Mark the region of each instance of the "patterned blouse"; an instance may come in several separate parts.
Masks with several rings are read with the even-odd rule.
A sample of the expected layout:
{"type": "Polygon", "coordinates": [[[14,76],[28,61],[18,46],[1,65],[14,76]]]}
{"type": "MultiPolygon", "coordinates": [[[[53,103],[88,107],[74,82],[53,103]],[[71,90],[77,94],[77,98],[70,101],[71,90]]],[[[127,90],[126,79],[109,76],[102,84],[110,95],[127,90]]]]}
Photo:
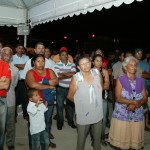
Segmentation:
{"type": "MultiPolygon", "coordinates": [[[[133,111],[131,111],[127,110],[127,104],[123,104],[116,102],[115,104],[115,108],[112,115],[113,117],[123,121],[133,121],[138,122],[143,120],[144,118],[144,110],[142,106],[139,108],[137,108],[133,111]]],[[[128,78],[128,80],[126,80],[127,83],[128,81],[132,89],[132,92],[127,90],[127,88],[124,88],[124,85],[122,85],[122,90],[121,95],[124,99],[125,98],[132,100],[137,100],[137,101],[142,99],[143,97],[142,93],[142,89],[141,88],[141,92],[137,92],[136,90],[138,85],[136,84],[137,82],[136,77],[134,81],[135,82],[130,82],[132,81],[128,78]]],[[[141,83],[143,83],[142,79],[143,78],[139,78],[137,79],[142,81],[141,83]]],[[[127,77],[128,76],[124,75],[125,76],[127,77]]],[[[120,76],[119,79],[120,81],[120,76]]]]}

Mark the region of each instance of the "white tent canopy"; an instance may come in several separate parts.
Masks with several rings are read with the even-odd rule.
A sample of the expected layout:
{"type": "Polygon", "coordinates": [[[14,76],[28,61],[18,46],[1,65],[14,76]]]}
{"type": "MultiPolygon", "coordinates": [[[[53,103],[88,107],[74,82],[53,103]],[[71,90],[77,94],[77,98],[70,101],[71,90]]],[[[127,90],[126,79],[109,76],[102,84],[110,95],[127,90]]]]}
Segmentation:
{"type": "Polygon", "coordinates": [[[85,14],[88,12],[92,12],[95,10],[102,10],[103,8],[108,9],[112,7],[112,6],[119,7],[122,3],[128,4],[132,3],[134,1],[144,1],[142,0],[0,0],[0,25],[15,26],[17,26],[21,24],[26,24],[28,19],[29,20],[30,20],[33,26],[43,23],[59,19],[61,19],[68,16],[72,17],[74,15],[85,14]]]}

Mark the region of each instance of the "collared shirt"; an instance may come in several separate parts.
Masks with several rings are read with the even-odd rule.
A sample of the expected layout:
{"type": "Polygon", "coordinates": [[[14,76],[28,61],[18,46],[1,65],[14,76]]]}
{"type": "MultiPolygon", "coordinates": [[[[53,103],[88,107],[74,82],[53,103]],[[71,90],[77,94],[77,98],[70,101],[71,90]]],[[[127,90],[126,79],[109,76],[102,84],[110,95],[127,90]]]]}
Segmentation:
{"type": "Polygon", "coordinates": [[[11,75],[11,82],[9,88],[7,92],[7,103],[8,107],[15,106],[16,101],[15,94],[15,88],[18,82],[19,73],[19,69],[16,67],[11,63],[8,65],[10,65],[11,75]]]}
{"type": "MultiPolygon", "coordinates": [[[[15,56],[14,54],[12,58],[12,62],[15,66],[15,64],[25,64],[29,59],[30,58],[26,55],[22,55],[22,57],[19,57],[16,53],[15,56]]],[[[21,78],[21,74],[22,76],[23,69],[21,70],[19,70],[19,81],[21,78]]]]}
{"type": "MultiPolygon", "coordinates": [[[[0,78],[4,76],[9,79],[11,79],[11,73],[9,64],[7,63],[2,60],[0,60],[0,78]]],[[[5,90],[0,90],[0,96],[6,96],[6,90],[4,89],[5,90]]]]}
{"type": "Polygon", "coordinates": [[[43,103],[42,103],[38,105],[40,106],[36,107],[34,102],[29,101],[29,103],[27,107],[27,111],[29,115],[30,121],[30,131],[31,135],[44,131],[46,127],[45,123],[45,119],[44,114],[47,110],[47,109],[43,103]]]}
{"type": "MultiPolygon", "coordinates": [[[[75,72],[76,72],[76,68],[75,64],[68,61],[68,63],[66,65],[60,61],[61,62],[56,63],[54,67],[57,74],[60,73],[75,72]]],[[[69,79],[65,79],[59,80],[59,86],[63,87],[68,88],[71,81],[71,78],[67,78],[69,79]]]]}
{"type": "MultiPolygon", "coordinates": [[[[34,67],[31,66],[31,59],[33,58],[30,59],[27,61],[22,74],[21,77],[21,79],[25,79],[26,77],[27,72],[34,67]]],[[[56,64],[50,59],[45,58],[45,68],[47,68],[51,69],[55,72],[54,68],[54,64],[56,64]]]]}

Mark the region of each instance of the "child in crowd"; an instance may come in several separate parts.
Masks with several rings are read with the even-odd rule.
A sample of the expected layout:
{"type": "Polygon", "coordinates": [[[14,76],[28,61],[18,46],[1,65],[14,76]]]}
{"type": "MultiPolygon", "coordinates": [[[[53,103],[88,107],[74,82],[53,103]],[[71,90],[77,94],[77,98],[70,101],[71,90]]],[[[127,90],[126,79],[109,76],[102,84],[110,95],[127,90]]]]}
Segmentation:
{"type": "Polygon", "coordinates": [[[46,127],[45,123],[45,119],[44,114],[47,110],[48,103],[46,101],[45,104],[41,101],[40,94],[39,96],[38,90],[34,89],[35,88],[30,88],[29,90],[28,88],[27,94],[29,99],[29,103],[27,109],[27,111],[29,115],[30,125],[30,129],[32,145],[32,150],[38,150],[40,147],[41,145],[41,150],[48,150],[49,142],[48,134],[45,129],[46,127]]]}

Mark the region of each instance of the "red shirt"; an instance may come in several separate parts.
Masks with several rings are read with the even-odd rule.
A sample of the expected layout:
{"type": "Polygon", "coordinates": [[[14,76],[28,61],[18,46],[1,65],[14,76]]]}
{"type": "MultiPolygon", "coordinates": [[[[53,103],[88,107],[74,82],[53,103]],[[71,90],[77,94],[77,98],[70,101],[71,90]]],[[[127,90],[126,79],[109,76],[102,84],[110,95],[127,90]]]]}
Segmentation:
{"type": "MultiPolygon", "coordinates": [[[[9,68],[10,68],[8,63],[4,62],[5,61],[0,60],[0,79],[3,75],[4,76],[9,79],[11,79],[11,72],[9,68]]],[[[1,88],[0,92],[0,96],[6,96],[6,94],[7,90],[4,89],[3,91],[1,88]]]]}
{"type": "Polygon", "coordinates": [[[102,67],[106,69],[107,69],[108,63],[108,59],[104,58],[103,60],[102,67]]]}
{"type": "MultiPolygon", "coordinates": [[[[36,82],[40,82],[42,79],[43,78],[47,78],[49,81],[51,79],[50,74],[50,72],[48,68],[44,68],[46,69],[46,75],[45,76],[41,76],[38,74],[37,73],[35,70],[31,69],[30,71],[32,72],[36,82]]],[[[40,91],[39,89],[38,92],[41,98],[43,99],[43,96],[41,92],[40,91]]]]}

